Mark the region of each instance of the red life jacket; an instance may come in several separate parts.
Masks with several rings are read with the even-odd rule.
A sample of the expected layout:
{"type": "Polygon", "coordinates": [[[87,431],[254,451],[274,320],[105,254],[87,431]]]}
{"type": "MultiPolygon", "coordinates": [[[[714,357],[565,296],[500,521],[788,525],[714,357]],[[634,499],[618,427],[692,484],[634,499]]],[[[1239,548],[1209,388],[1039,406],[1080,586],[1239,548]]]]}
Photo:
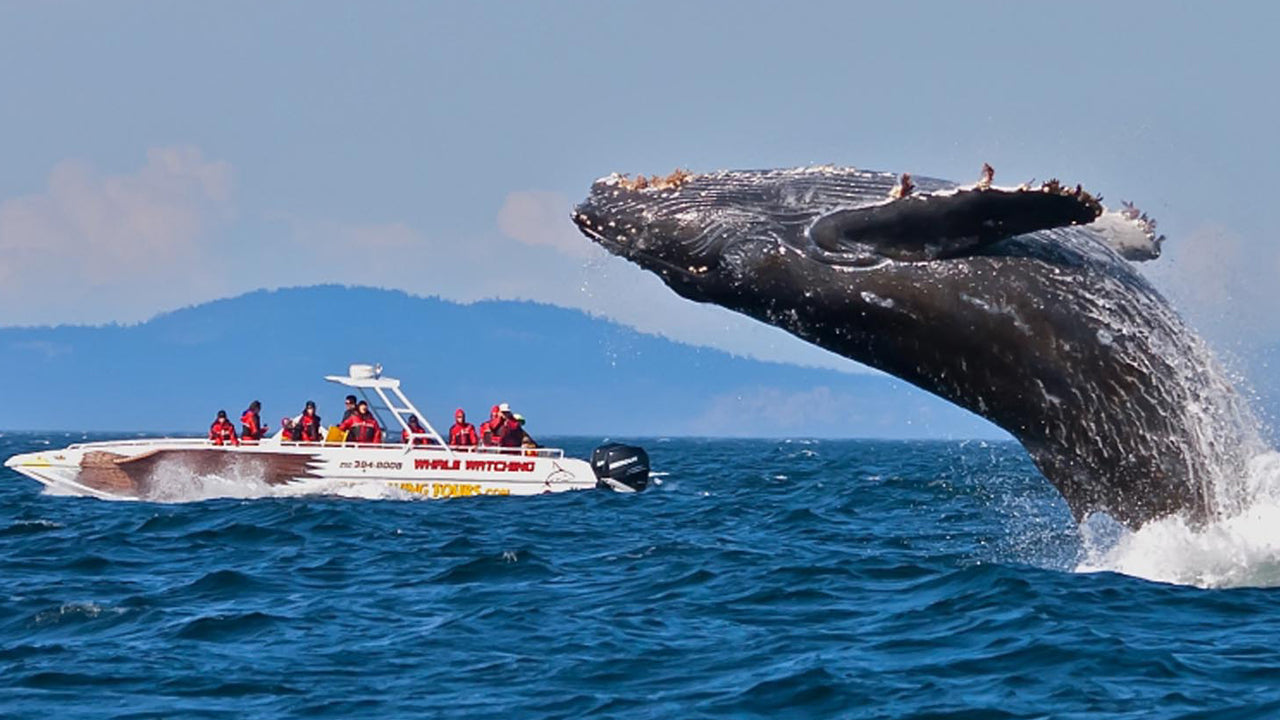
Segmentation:
{"type": "Polygon", "coordinates": [[[496,422],[492,419],[482,424],[480,432],[480,436],[483,443],[488,446],[496,446],[500,445],[502,434],[509,424],[505,422],[504,418],[500,417],[496,422]]]}
{"type": "Polygon", "coordinates": [[[339,427],[348,431],[347,442],[366,443],[377,443],[381,441],[381,428],[371,414],[363,415],[356,413],[346,419],[339,427]]]}
{"type": "Polygon", "coordinates": [[[250,410],[246,410],[241,417],[242,428],[241,435],[245,440],[257,440],[262,438],[265,433],[261,425],[259,413],[250,410]]]}
{"type": "Polygon", "coordinates": [[[506,422],[504,426],[503,430],[499,439],[499,445],[504,448],[511,447],[521,447],[524,436],[523,430],[515,422],[506,422]]]}
{"type": "Polygon", "coordinates": [[[449,444],[455,446],[461,446],[468,447],[478,445],[478,439],[475,427],[469,423],[456,423],[450,428],[449,439],[449,444]]]}
{"type": "Polygon", "coordinates": [[[317,415],[308,415],[304,412],[300,419],[295,425],[295,435],[299,441],[306,442],[316,442],[320,441],[320,417],[317,415]]]}
{"type": "Polygon", "coordinates": [[[221,445],[228,444],[239,445],[239,441],[236,435],[234,427],[228,420],[221,419],[215,421],[211,426],[209,435],[209,439],[213,441],[215,445],[221,445]]]}

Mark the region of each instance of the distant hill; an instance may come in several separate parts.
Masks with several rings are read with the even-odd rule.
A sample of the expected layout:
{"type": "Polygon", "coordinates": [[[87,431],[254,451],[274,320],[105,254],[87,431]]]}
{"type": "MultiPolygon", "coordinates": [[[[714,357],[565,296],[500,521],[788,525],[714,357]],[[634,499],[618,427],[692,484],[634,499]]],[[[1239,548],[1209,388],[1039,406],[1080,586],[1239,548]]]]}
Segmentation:
{"type": "Polygon", "coordinates": [[[504,400],[528,417],[531,434],[866,437],[1008,437],[988,422],[891,378],[768,363],[672,342],[572,310],[526,302],[492,301],[466,305],[375,289],[323,286],[253,293],[169,313],[137,326],[0,328],[0,373],[6,379],[0,429],[199,431],[205,429],[220,407],[237,417],[252,398],[264,402],[264,416],[277,425],[281,416],[296,414],[306,399],[315,399],[326,422],[340,417],[343,388],[321,381],[323,374],[341,374],[352,362],[381,363],[387,374],[403,379],[409,395],[436,425],[448,426],[454,407],[463,406],[477,426],[491,404],[504,400]]]}

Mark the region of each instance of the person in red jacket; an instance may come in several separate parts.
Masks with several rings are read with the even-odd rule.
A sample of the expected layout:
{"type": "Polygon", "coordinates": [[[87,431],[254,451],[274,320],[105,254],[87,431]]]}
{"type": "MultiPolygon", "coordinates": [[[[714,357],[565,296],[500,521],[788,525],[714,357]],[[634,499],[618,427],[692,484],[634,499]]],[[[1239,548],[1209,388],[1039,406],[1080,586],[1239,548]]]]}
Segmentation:
{"type": "Polygon", "coordinates": [[[502,447],[507,448],[516,448],[521,447],[526,436],[523,430],[523,420],[522,416],[512,414],[508,408],[504,415],[504,420],[498,444],[502,447]]]}
{"type": "Polygon", "coordinates": [[[240,434],[243,439],[247,441],[257,441],[262,439],[266,434],[266,428],[262,426],[260,414],[261,404],[258,400],[254,400],[243,413],[241,417],[242,430],[240,434]]]}
{"type": "Polygon", "coordinates": [[[486,446],[499,446],[501,435],[505,427],[505,413],[509,413],[509,407],[506,402],[492,407],[490,419],[482,424],[479,432],[481,443],[486,446]]]}
{"type": "Polygon", "coordinates": [[[526,455],[535,455],[538,453],[530,451],[537,450],[540,446],[525,430],[526,419],[520,414],[517,413],[512,415],[515,425],[515,429],[513,434],[517,436],[519,441],[519,446],[526,449],[526,455]]]}
{"type": "Polygon", "coordinates": [[[376,419],[370,411],[366,401],[361,400],[357,406],[357,411],[341,423],[338,427],[343,430],[347,431],[347,442],[380,444],[382,440],[382,431],[376,419]]]}
{"type": "Polygon", "coordinates": [[[316,404],[312,401],[307,401],[303,413],[295,424],[294,433],[297,440],[303,442],[321,442],[321,420],[316,411],[316,404]]]}
{"type": "Polygon", "coordinates": [[[344,402],[345,406],[344,413],[342,418],[343,422],[356,412],[358,398],[354,395],[347,395],[344,402]]]}
{"type": "Polygon", "coordinates": [[[214,422],[210,427],[209,438],[215,445],[239,445],[239,441],[233,424],[229,421],[225,410],[220,410],[214,422]]]}
{"type": "Polygon", "coordinates": [[[423,437],[427,432],[415,415],[409,415],[406,420],[408,426],[408,430],[402,430],[402,442],[406,444],[410,442],[411,435],[417,435],[413,439],[413,445],[431,445],[436,443],[432,437],[423,437]]]}
{"type": "Polygon", "coordinates": [[[281,419],[281,440],[288,442],[297,441],[297,436],[295,430],[295,424],[292,418],[286,418],[281,419]]]}
{"type": "Polygon", "coordinates": [[[448,440],[449,445],[459,447],[473,447],[478,445],[478,436],[475,427],[466,421],[465,411],[459,407],[455,412],[455,424],[450,428],[448,440]]]}

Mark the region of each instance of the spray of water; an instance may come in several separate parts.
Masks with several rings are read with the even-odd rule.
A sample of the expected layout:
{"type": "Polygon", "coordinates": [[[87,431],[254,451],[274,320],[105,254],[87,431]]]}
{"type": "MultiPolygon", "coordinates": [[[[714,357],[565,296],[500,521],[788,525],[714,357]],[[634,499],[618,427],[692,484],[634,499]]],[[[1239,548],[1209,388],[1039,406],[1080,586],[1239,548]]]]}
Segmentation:
{"type": "Polygon", "coordinates": [[[1182,449],[1196,471],[1215,512],[1206,520],[1192,519],[1180,514],[1154,520],[1131,532],[1105,518],[1093,517],[1081,525],[1082,553],[1077,572],[1112,571],[1146,579],[1207,588],[1280,585],[1280,454],[1266,447],[1260,423],[1203,341],[1188,329],[1181,333],[1179,346],[1162,355],[1168,364],[1159,370],[1175,381],[1164,384],[1179,395],[1183,423],[1191,445],[1182,449]]]}
{"type": "Polygon", "coordinates": [[[361,499],[415,499],[421,497],[387,486],[338,480],[316,482],[311,480],[304,486],[293,484],[274,485],[267,482],[253,466],[234,464],[220,474],[202,474],[195,472],[179,458],[159,461],[148,477],[140,499],[159,503],[183,503],[219,498],[234,498],[247,499],[273,497],[293,497],[305,495],[325,495],[361,499]]]}
{"type": "MultiPolygon", "coordinates": [[[[1084,434],[1062,439],[1068,448],[1091,444],[1119,451],[1111,456],[1118,464],[1142,446],[1154,446],[1165,461],[1162,472],[1191,479],[1209,516],[1179,514],[1151,520],[1132,533],[1108,518],[1090,518],[1080,527],[1083,544],[1079,572],[1113,571],[1159,581],[1209,587],[1280,584],[1280,481],[1280,456],[1264,443],[1261,425],[1244,396],[1234,388],[1242,385],[1225,371],[1209,347],[1157,292],[1125,273],[1099,272],[1090,288],[1048,287],[1097,328],[1097,341],[1125,371],[1117,375],[1146,379],[1133,390],[1118,393],[1105,386],[1078,386],[1083,406],[1095,409],[1084,434]]],[[[1117,262],[1104,247],[1078,244],[1076,249],[1105,268],[1117,262]]],[[[1071,240],[1064,230],[1046,234],[1064,244],[1071,240]]]]}
{"type": "Polygon", "coordinates": [[[1149,522],[1135,532],[1129,532],[1101,517],[1090,518],[1081,526],[1083,557],[1076,569],[1080,572],[1112,571],[1155,581],[1204,587],[1280,586],[1280,452],[1266,451],[1256,455],[1247,464],[1243,475],[1218,485],[1218,490],[1235,493],[1223,507],[1229,508],[1207,523],[1196,524],[1179,515],[1149,522]]]}

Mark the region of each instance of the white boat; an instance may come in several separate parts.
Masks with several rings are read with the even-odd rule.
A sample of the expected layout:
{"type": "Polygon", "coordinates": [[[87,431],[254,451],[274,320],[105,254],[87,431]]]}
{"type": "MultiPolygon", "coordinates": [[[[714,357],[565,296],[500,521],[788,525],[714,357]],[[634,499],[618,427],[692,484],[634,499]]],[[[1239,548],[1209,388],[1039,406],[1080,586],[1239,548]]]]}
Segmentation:
{"type": "Polygon", "coordinates": [[[272,486],[289,495],[362,493],[369,491],[439,499],[483,495],[530,495],[600,487],[628,493],[645,489],[648,479],[648,459],[643,449],[615,444],[602,446],[593,453],[592,462],[567,456],[558,448],[450,447],[404,394],[397,379],[383,376],[379,365],[351,365],[347,375],[324,377],[328,381],[357,390],[373,408],[385,409],[409,436],[407,443],[296,442],[283,440],[281,432],[257,442],[223,445],[199,438],[162,438],[79,443],[64,448],[14,455],[4,465],[45,485],[52,492],[109,499],[148,500],[175,496],[174,482],[200,483],[208,479],[272,486]],[[416,415],[426,432],[414,434],[406,422],[409,415],[416,415]],[[369,401],[371,392],[381,403],[369,401]]]}

